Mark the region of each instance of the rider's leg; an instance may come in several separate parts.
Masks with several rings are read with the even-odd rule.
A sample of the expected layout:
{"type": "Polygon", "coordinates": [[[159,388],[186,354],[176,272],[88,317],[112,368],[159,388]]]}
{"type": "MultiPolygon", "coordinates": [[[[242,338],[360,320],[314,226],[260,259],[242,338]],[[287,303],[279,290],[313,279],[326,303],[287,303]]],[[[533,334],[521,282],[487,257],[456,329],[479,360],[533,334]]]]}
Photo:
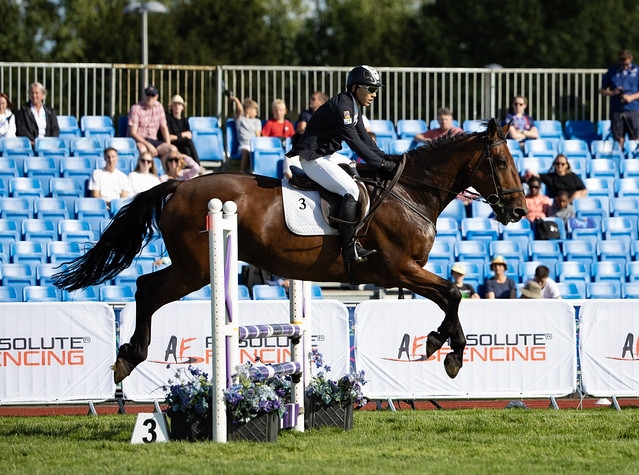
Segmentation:
{"type": "Polygon", "coordinates": [[[368,250],[363,248],[355,238],[355,234],[357,222],[357,201],[351,194],[347,193],[342,197],[342,201],[340,209],[339,217],[341,221],[339,225],[343,258],[348,261],[362,262],[370,255],[376,253],[376,250],[368,250]]]}

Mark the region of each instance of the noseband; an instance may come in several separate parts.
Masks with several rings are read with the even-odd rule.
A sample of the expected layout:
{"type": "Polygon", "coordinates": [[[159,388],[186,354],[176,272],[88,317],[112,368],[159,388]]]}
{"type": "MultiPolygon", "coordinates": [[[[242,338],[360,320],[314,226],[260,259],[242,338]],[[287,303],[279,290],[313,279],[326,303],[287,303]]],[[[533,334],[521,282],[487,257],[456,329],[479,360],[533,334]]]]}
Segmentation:
{"type": "Polygon", "coordinates": [[[508,143],[503,139],[493,143],[485,142],[484,150],[474,167],[469,177],[469,181],[472,178],[478,169],[484,155],[488,161],[491,173],[491,177],[495,191],[495,193],[489,195],[486,200],[491,205],[499,205],[502,201],[502,196],[522,192],[524,192],[523,188],[503,189],[495,168],[494,161],[491,152],[492,148],[508,143]]]}

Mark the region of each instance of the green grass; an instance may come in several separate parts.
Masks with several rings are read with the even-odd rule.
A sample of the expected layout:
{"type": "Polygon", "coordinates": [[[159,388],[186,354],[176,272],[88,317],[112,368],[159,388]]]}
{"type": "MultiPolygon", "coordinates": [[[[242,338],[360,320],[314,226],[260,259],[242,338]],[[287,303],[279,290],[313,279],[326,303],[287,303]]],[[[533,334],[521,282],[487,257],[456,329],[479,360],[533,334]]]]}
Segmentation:
{"type": "Polygon", "coordinates": [[[0,449],[2,474],[163,473],[276,474],[387,474],[560,473],[605,473],[624,474],[639,473],[639,408],[616,411],[610,409],[578,410],[470,410],[375,412],[355,412],[354,430],[346,432],[335,429],[324,429],[299,433],[289,431],[280,433],[277,444],[253,443],[172,442],[165,444],[131,445],[130,440],[136,415],[41,417],[0,417],[0,449]]]}

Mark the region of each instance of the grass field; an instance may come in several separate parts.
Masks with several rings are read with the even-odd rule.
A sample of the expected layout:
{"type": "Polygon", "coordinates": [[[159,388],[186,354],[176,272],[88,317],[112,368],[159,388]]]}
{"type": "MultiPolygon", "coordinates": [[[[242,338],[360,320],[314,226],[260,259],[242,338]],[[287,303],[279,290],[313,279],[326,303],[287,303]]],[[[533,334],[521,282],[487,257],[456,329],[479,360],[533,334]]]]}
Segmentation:
{"type": "Polygon", "coordinates": [[[288,431],[280,433],[277,444],[253,443],[172,442],[164,444],[133,445],[129,443],[136,415],[32,417],[0,417],[0,448],[3,474],[185,473],[258,474],[333,474],[514,473],[566,473],[639,474],[639,409],[612,410],[607,408],[591,410],[476,410],[356,412],[354,430],[346,432],[335,429],[323,429],[299,433],[288,431]]]}

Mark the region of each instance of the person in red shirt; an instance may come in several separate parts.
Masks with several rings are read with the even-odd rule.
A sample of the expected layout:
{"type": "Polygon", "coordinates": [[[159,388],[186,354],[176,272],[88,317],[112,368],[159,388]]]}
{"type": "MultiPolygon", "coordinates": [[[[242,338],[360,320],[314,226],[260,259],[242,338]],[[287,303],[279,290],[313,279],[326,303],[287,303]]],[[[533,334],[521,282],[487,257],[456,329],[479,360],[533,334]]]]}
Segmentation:
{"type": "Polygon", "coordinates": [[[271,106],[272,118],[265,123],[262,129],[261,135],[264,136],[277,137],[281,139],[283,143],[288,138],[292,138],[295,134],[295,130],[293,124],[286,118],[287,110],[286,103],[280,99],[275,99],[271,106]]]}
{"type": "Polygon", "coordinates": [[[453,125],[453,113],[447,108],[440,108],[437,112],[437,120],[439,124],[439,128],[432,129],[423,133],[417,134],[414,138],[415,141],[420,142],[428,142],[447,134],[454,135],[464,132],[462,129],[453,125]]]}

